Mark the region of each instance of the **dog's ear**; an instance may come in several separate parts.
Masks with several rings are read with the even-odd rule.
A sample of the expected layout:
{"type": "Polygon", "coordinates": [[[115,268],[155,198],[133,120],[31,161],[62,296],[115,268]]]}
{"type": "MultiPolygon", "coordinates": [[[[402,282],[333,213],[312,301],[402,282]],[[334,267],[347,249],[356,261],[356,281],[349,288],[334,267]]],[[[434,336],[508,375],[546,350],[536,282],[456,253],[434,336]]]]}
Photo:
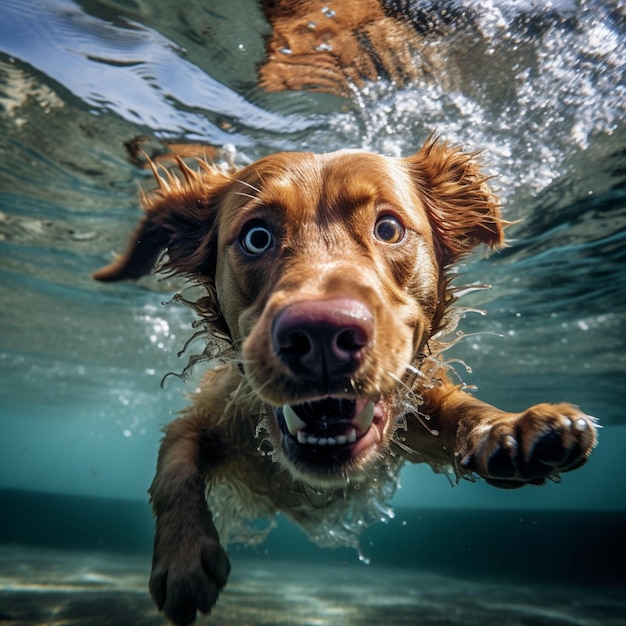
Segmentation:
{"type": "Polygon", "coordinates": [[[219,199],[218,190],[230,180],[230,176],[199,160],[200,169],[196,172],[192,170],[181,160],[177,159],[182,179],[165,169],[159,172],[154,164],[150,163],[159,188],[149,194],[141,194],[145,214],[133,236],[126,252],[118,257],[109,265],[95,272],[93,276],[96,280],[109,281],[138,278],[151,272],[163,252],[167,250],[167,259],[159,269],[182,275],[212,275],[215,266],[214,225],[219,199]]]}
{"type": "Polygon", "coordinates": [[[497,247],[503,244],[505,222],[501,217],[499,202],[487,184],[488,178],[482,174],[476,159],[476,154],[468,154],[430,137],[419,152],[405,160],[412,175],[434,231],[437,248],[443,265],[450,264],[479,244],[485,244],[490,247],[497,247]]]}

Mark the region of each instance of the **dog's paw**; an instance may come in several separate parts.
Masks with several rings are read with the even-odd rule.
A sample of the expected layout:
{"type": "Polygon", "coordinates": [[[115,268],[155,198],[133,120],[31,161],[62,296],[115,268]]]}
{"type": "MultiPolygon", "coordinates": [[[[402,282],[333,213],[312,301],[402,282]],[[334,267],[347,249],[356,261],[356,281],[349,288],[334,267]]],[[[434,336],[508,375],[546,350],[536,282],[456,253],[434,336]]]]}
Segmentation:
{"type": "Polygon", "coordinates": [[[542,404],[534,406],[519,415],[504,414],[499,420],[479,423],[463,434],[457,445],[457,460],[460,471],[464,474],[475,472],[492,485],[504,488],[516,488],[528,484],[543,484],[547,478],[557,479],[560,473],[576,469],[584,464],[596,443],[596,420],[586,415],[570,404],[542,404]]]}
{"type": "Polygon", "coordinates": [[[230,570],[230,562],[218,539],[198,528],[192,532],[188,529],[182,533],[173,533],[157,526],[151,576],[149,584],[150,592],[159,609],[177,626],[187,626],[195,620],[197,611],[207,615],[216,603],[220,591],[226,583],[230,570]]]}

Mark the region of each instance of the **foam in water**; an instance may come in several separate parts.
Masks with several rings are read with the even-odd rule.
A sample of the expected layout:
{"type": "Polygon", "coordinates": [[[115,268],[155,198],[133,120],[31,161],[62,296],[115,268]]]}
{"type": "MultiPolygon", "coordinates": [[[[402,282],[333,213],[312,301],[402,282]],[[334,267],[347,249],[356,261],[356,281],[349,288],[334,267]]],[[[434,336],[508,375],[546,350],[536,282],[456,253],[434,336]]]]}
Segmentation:
{"type": "Polygon", "coordinates": [[[436,51],[440,65],[437,72],[401,90],[383,82],[353,91],[357,110],[335,116],[331,124],[343,143],[395,156],[406,155],[416,150],[416,136],[425,137],[434,129],[452,143],[483,151],[490,170],[498,175],[499,194],[506,201],[518,194],[525,198],[536,194],[564,175],[563,165],[569,153],[588,148],[591,137],[614,132],[626,115],[626,83],[624,79],[624,60],[626,56],[626,37],[622,31],[625,17],[623,5],[606,2],[583,2],[574,14],[566,5],[554,14],[518,3],[504,4],[469,2],[463,5],[472,11],[476,22],[473,28],[458,28],[446,36],[427,39],[426,47],[436,51]],[[520,17],[525,9],[529,11],[526,25],[520,17]],[[488,89],[499,90],[487,98],[488,89]]]}

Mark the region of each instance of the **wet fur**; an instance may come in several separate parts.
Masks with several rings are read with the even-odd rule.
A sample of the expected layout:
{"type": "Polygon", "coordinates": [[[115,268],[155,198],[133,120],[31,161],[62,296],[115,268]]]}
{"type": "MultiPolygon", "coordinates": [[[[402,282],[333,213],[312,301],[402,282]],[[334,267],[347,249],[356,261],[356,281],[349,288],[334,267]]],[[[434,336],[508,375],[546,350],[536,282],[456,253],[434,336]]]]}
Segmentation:
{"type": "Polygon", "coordinates": [[[262,0],[261,5],[273,31],[266,41],[266,58],[259,72],[261,86],[268,91],[299,90],[320,91],[350,97],[368,82],[375,82],[381,78],[400,86],[413,79],[422,78],[431,71],[436,58],[430,50],[424,37],[419,35],[407,21],[387,13],[381,0],[345,0],[335,6],[316,0],[262,0]]]}
{"type": "Polygon", "coordinates": [[[225,173],[201,161],[196,172],[179,160],[179,175],[155,168],[159,189],[144,197],[145,215],[126,253],[94,276],[101,281],[135,279],[151,271],[166,250],[159,269],[191,278],[205,288],[207,296],[195,305],[210,331],[228,337],[230,358],[207,373],[189,408],[167,426],[159,454],[156,475],[150,493],[157,524],[150,590],[159,608],[178,625],[192,623],[197,611],[210,612],[231,568],[206,500],[207,489],[223,534],[228,534],[233,510],[252,517],[285,513],[322,544],[331,520],[339,531],[343,515],[358,503],[366,511],[368,494],[397,473],[403,460],[428,463],[438,471],[450,466],[458,476],[481,476],[494,485],[507,488],[539,483],[584,464],[595,442],[594,421],[569,404],[541,404],[518,414],[505,412],[482,402],[449,380],[438,354],[437,333],[445,328],[454,301],[448,271],[452,264],[479,244],[497,248],[504,239],[499,206],[473,156],[431,139],[415,155],[401,160],[358,151],[345,151],[324,155],[301,153],[271,155],[243,169],[225,173]],[[339,294],[360,301],[371,310],[375,324],[374,338],[351,381],[355,395],[383,397],[386,411],[381,440],[335,473],[309,473],[306,466],[296,466],[285,456],[272,407],[308,398],[309,384],[294,377],[271,347],[272,320],[292,302],[331,299],[339,294]],[[243,226],[254,216],[270,223],[281,241],[270,254],[252,260],[241,253],[238,238],[243,226]],[[406,237],[397,246],[373,240],[372,225],[381,211],[395,214],[406,227],[406,237]],[[226,486],[230,505],[214,496],[226,486]],[[259,453],[263,439],[271,447],[270,454],[259,453]],[[410,397],[414,411],[401,403],[410,397]]]}

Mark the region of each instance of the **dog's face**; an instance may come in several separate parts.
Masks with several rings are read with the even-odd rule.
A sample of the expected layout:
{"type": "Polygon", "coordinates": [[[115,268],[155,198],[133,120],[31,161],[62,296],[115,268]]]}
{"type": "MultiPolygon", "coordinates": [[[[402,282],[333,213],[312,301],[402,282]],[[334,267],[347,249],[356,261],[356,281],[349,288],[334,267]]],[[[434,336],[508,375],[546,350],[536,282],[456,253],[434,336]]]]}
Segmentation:
{"type": "MultiPolygon", "coordinates": [[[[365,152],[343,151],[329,154],[287,153],[272,155],[227,177],[208,169],[200,177],[183,168],[187,183],[162,182],[159,198],[150,205],[137,237],[154,260],[154,249],[168,248],[170,268],[211,282],[217,295],[220,313],[240,354],[245,374],[254,393],[273,410],[268,430],[278,459],[296,477],[315,485],[330,485],[360,478],[386,453],[396,424],[392,409],[395,388],[440,323],[446,306],[446,266],[477,243],[499,244],[502,236],[498,207],[469,156],[431,142],[411,159],[393,159],[365,152]]],[[[135,248],[116,264],[116,278],[143,273],[147,260],[135,248]]]]}
{"type": "Polygon", "coordinates": [[[281,458],[299,477],[327,482],[340,479],[369,464],[387,445],[393,427],[388,401],[400,377],[428,337],[438,304],[440,277],[431,228],[422,202],[402,162],[367,153],[340,152],[322,156],[312,154],[274,155],[239,173],[226,206],[218,218],[216,287],[222,312],[234,338],[240,343],[245,374],[257,395],[272,406],[276,422],[269,434],[281,458]]]}

